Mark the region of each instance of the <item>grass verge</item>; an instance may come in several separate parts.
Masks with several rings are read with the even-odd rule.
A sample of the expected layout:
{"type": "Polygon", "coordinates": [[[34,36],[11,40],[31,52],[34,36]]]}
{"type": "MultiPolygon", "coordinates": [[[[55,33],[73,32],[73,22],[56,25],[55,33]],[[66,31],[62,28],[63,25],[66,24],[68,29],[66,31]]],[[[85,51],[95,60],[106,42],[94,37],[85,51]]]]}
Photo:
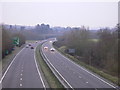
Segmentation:
{"type": "Polygon", "coordinates": [[[39,51],[39,50],[41,47],[41,45],[39,45],[38,47],[37,45],[36,52],[36,58],[41,69],[51,89],[52,87],[53,90],[57,89],[57,90],[59,89],[62,90],[60,89],[64,90],[64,87],[63,86],[58,80],[52,72],[48,66],[43,59],[39,51]]]}
{"type": "Polygon", "coordinates": [[[82,66],[91,71],[95,73],[108,80],[118,85],[120,85],[120,83],[118,77],[115,77],[104,72],[99,70],[99,69],[96,68],[86,64],[83,62],[82,62],[74,57],[66,53],[59,48],[57,48],[53,43],[53,47],[57,50],[62,54],[67,57],[71,60],[78,64],[78,65],[82,66]]]}

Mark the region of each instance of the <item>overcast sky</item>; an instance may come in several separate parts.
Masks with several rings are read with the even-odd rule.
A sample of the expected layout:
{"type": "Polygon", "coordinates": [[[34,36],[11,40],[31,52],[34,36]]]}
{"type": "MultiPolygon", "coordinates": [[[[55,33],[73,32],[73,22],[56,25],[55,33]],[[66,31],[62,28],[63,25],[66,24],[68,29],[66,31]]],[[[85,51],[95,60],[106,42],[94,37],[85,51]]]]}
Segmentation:
{"type": "MultiPolygon", "coordinates": [[[[43,23],[48,24],[50,24],[50,26],[62,26],[66,27],[69,26],[73,27],[76,26],[78,27],[82,25],[88,26],[91,28],[110,27],[114,27],[118,22],[118,3],[116,2],[2,2],[2,22],[9,24],[29,25],[34,25],[43,23]]],[[[1,8],[1,4],[0,6],[1,8]]],[[[1,11],[0,13],[1,15],[1,11]]]]}

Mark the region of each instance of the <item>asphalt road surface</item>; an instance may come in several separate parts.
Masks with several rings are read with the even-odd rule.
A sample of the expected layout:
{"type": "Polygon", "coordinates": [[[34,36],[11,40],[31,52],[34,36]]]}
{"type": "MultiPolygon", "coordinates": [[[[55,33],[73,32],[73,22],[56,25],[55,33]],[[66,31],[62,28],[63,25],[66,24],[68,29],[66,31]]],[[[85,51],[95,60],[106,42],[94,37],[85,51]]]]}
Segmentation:
{"type": "Polygon", "coordinates": [[[108,89],[106,90],[113,90],[115,89],[112,89],[116,87],[111,83],[105,79],[93,73],[78,65],[71,61],[67,58],[62,55],[57,51],[55,50],[54,52],[50,51],[50,48],[52,48],[52,43],[49,41],[45,43],[42,46],[42,50],[43,52],[47,58],[56,69],[68,83],[69,83],[70,87],[75,88],[94,88],[95,90],[99,90],[101,87],[101,90],[105,90],[102,88],[110,88],[108,89]],[[48,47],[48,50],[44,49],[44,47],[48,47]]]}
{"type": "MultiPolygon", "coordinates": [[[[19,54],[16,54],[18,55],[14,58],[12,63],[8,69],[8,72],[6,69],[5,76],[4,74],[0,83],[2,83],[2,88],[43,88],[45,87],[44,84],[42,80],[42,78],[37,67],[36,60],[34,56],[35,54],[34,50],[36,49],[32,49],[29,47],[31,47],[30,45],[27,49],[26,47],[21,50],[19,54]]],[[[35,48],[37,45],[39,43],[35,44],[37,43],[34,43],[31,45],[35,48]]]]}

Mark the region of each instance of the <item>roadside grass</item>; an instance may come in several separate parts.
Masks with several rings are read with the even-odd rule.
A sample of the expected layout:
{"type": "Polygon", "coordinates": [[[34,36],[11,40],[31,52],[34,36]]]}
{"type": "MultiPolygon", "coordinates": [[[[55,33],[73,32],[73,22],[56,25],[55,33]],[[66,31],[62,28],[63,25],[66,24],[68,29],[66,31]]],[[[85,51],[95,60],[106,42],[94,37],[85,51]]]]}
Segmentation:
{"type": "Polygon", "coordinates": [[[91,71],[95,73],[108,80],[112,82],[113,83],[118,84],[116,85],[120,85],[119,78],[117,77],[115,77],[104,72],[99,70],[99,69],[96,68],[86,64],[83,62],[82,62],[74,57],[64,52],[63,49],[59,48],[57,48],[53,43],[53,47],[57,50],[62,54],[67,57],[71,60],[78,64],[78,65],[82,66],[91,71]]]}
{"type": "Polygon", "coordinates": [[[41,45],[39,45],[38,47],[37,45],[36,52],[36,58],[39,65],[48,83],[51,89],[52,88],[54,90],[56,90],[60,89],[61,90],[65,90],[65,88],[63,86],[55,76],[50,69],[46,63],[43,59],[39,51],[39,50],[41,47],[41,45]]]}
{"type": "Polygon", "coordinates": [[[100,40],[98,39],[89,39],[94,42],[98,42],[100,40]]]}

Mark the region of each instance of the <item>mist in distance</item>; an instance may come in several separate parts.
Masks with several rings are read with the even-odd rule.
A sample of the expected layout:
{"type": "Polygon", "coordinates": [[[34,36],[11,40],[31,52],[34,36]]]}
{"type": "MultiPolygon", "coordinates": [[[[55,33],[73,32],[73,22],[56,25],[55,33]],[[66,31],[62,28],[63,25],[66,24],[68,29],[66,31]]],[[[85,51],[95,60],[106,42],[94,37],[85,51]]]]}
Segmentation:
{"type": "Polygon", "coordinates": [[[74,3],[64,2],[59,3],[51,2],[38,2],[40,3],[34,2],[2,2],[2,23],[15,25],[19,25],[36,26],[34,25],[43,23],[48,24],[52,27],[56,26],[67,27],[79,27],[83,25],[87,27],[89,26],[92,30],[93,28],[96,29],[102,27],[115,27],[115,26],[118,22],[118,3],[116,2],[77,2],[79,3],[72,2],[74,3]]]}

